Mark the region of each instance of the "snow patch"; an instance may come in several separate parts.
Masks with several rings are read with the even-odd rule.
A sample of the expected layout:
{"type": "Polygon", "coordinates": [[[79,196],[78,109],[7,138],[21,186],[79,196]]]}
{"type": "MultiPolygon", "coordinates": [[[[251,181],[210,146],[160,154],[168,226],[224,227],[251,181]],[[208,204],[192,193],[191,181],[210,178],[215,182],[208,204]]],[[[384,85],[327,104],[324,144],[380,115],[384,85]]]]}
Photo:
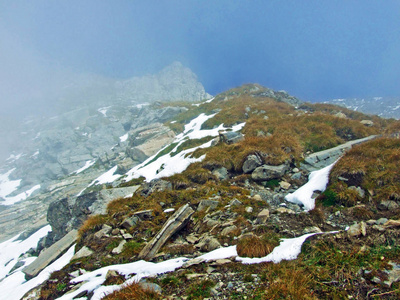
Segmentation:
{"type": "MultiPolygon", "coordinates": [[[[189,259],[184,257],[181,257],[157,263],[154,263],[141,260],[132,263],[107,266],[91,272],[86,273],[70,281],[73,283],[83,282],[83,285],[75,291],[57,299],[61,300],[67,300],[72,299],[81,292],[90,291],[94,292],[92,300],[100,299],[106,295],[122,288],[125,286],[138,281],[143,278],[174,271],[182,266],[189,259]],[[106,286],[102,286],[106,278],[106,275],[109,270],[114,270],[125,276],[135,275],[120,285],[106,286]]],[[[245,264],[251,264],[264,262],[268,261],[276,263],[285,260],[292,260],[297,258],[301,251],[301,246],[307,238],[315,234],[315,232],[291,239],[282,239],[281,243],[268,255],[262,258],[245,258],[237,256],[236,246],[232,246],[220,248],[205,254],[198,257],[207,261],[227,258],[236,256],[236,260],[245,264]]]]}
{"type": "Polygon", "coordinates": [[[118,166],[116,165],[108,171],[100,176],[94,180],[92,182],[88,187],[89,187],[95,184],[98,185],[108,183],[110,183],[116,180],[122,176],[118,174],[114,175],[114,174],[117,170],[118,166]]]}
{"type": "Polygon", "coordinates": [[[0,197],[3,198],[15,191],[16,191],[21,182],[21,179],[15,180],[11,180],[9,179],[9,175],[16,169],[14,168],[3,174],[0,174],[0,197]]]}
{"type": "Polygon", "coordinates": [[[107,117],[107,113],[108,109],[112,106],[107,106],[109,107],[103,107],[98,109],[98,112],[102,114],[103,114],[104,117],[107,117]]]}
{"type": "Polygon", "coordinates": [[[35,185],[30,189],[15,196],[11,197],[4,197],[5,201],[0,202],[1,205],[5,205],[7,206],[15,204],[15,203],[20,201],[25,200],[29,197],[37,190],[41,188],[41,185],[35,185]]]}
{"type": "Polygon", "coordinates": [[[96,161],[97,160],[88,160],[90,161],[86,161],[84,166],[81,168],[73,172],[73,173],[78,174],[82,172],[92,166],[96,161]]]}
{"type": "Polygon", "coordinates": [[[212,102],[215,98],[215,97],[212,98],[206,101],[200,103],[194,104],[191,105],[193,106],[199,107],[201,105],[212,102]]]}
{"type": "Polygon", "coordinates": [[[19,159],[23,156],[23,153],[21,153],[16,155],[12,154],[6,159],[6,161],[13,162],[19,159]]]}
{"type": "MultiPolygon", "coordinates": [[[[39,230],[23,241],[17,240],[20,235],[19,234],[8,240],[4,242],[0,243],[0,280],[4,278],[9,275],[10,271],[15,265],[18,261],[18,258],[32,248],[35,249],[39,240],[43,237],[47,235],[47,233],[51,231],[51,226],[47,225],[39,230]]],[[[0,282],[0,290],[3,291],[2,286],[3,282],[0,282]]]]}
{"type": "MultiPolygon", "coordinates": [[[[155,159],[159,153],[166,149],[169,145],[165,147],[142,163],[136,166],[129,171],[127,173],[126,181],[142,176],[146,178],[146,181],[150,181],[154,179],[173,175],[174,174],[182,172],[192,163],[202,161],[205,157],[204,155],[198,158],[190,157],[190,153],[192,153],[197,149],[210,147],[213,141],[209,141],[199,146],[182,151],[174,156],[169,153],[155,159]]],[[[176,151],[178,147],[188,139],[200,139],[209,136],[218,136],[220,131],[227,130],[222,124],[216,128],[207,130],[202,130],[201,127],[204,122],[216,115],[214,114],[208,116],[203,113],[185,125],[184,131],[180,134],[176,136],[175,140],[172,142],[177,144],[171,152],[176,151]]],[[[232,131],[239,131],[244,127],[245,123],[241,123],[232,127],[232,131]]]]}
{"type": "Polygon", "coordinates": [[[13,299],[21,299],[23,295],[35,287],[41,284],[48,279],[53,272],[60,270],[69,263],[74,254],[75,243],[74,245],[70,247],[68,251],[55,261],[43,270],[35,277],[26,282],[24,273],[20,270],[14,273],[0,282],[0,289],[2,292],[0,295],[0,299],[8,300],[13,299]]]}
{"type": "Polygon", "coordinates": [[[120,142],[125,142],[128,138],[128,133],[126,133],[126,134],[120,137],[119,136],[120,142]]]}
{"type": "Polygon", "coordinates": [[[309,181],[304,185],[298,189],[294,192],[285,196],[285,199],[290,202],[304,205],[304,209],[307,211],[312,210],[315,206],[315,199],[312,199],[312,195],[314,191],[318,190],[322,192],[325,190],[328,183],[330,171],[336,162],[326,167],[316,171],[311,172],[309,176],[309,181]]]}

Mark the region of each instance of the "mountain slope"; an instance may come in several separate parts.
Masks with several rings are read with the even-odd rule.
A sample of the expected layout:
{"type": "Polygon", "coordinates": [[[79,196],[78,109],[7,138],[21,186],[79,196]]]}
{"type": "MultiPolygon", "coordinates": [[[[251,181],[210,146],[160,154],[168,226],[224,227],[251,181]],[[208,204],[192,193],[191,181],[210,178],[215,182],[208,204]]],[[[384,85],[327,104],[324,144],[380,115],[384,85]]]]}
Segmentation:
{"type": "MultiPolygon", "coordinates": [[[[200,103],[168,103],[180,111],[163,123],[177,135],[163,148],[141,164],[118,174],[114,164],[78,196],[58,200],[52,203],[48,218],[56,235],[75,228],[80,228],[76,251],[85,255],[73,259],[38,290],[42,298],[99,297],[104,292],[122,288],[122,282],[131,283],[130,277],[139,279],[153,273],[163,273],[108,298],[115,299],[126,297],[160,297],[154,292],[146,295],[143,285],[160,292],[163,297],[215,298],[297,298],[365,297],[372,294],[385,294],[388,298],[396,296],[398,284],[394,278],[399,261],[398,228],[399,208],[396,185],[398,164],[398,140],[391,136],[399,131],[399,122],[365,115],[332,105],[304,103],[282,92],[274,92],[258,85],[246,85],[217,95],[214,99],[200,103]],[[104,198],[104,193],[112,193],[129,187],[137,189],[133,195],[119,194],[118,199],[104,198]],[[93,205],[108,205],[101,214],[94,215],[93,205]],[[150,257],[143,253],[151,245],[158,245],[150,257]],[[362,163],[365,157],[369,166],[377,166],[373,172],[362,163]],[[324,169],[310,174],[310,169],[317,166],[324,169]],[[276,264],[276,256],[289,260],[276,264]],[[346,146],[333,148],[348,141],[354,141],[346,146]],[[179,217],[184,210],[189,217],[179,217]],[[141,261],[144,256],[153,263],[141,261]],[[381,182],[372,183],[381,176],[381,182]],[[343,156],[336,165],[331,164],[343,156]]],[[[137,135],[129,142],[129,148],[137,146],[136,142],[142,135],[137,135]]],[[[41,246],[49,247],[43,240],[41,246]]]]}

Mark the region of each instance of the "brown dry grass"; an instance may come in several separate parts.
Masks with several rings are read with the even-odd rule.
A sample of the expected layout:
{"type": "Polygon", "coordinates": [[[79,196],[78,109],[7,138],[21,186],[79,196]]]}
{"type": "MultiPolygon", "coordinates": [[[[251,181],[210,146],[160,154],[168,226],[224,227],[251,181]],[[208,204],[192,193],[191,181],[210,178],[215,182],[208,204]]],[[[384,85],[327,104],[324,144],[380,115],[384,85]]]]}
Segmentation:
{"type": "Polygon", "coordinates": [[[400,140],[393,138],[380,138],[354,147],[343,156],[333,168],[330,175],[330,189],[335,192],[342,203],[346,205],[354,205],[356,201],[360,201],[356,193],[347,187],[352,185],[361,186],[368,194],[375,202],[379,202],[383,200],[394,199],[400,194],[400,188],[399,184],[400,178],[400,174],[398,171],[400,168],[400,140]],[[338,181],[339,176],[347,178],[347,182],[338,181]]]}
{"type": "Polygon", "coordinates": [[[103,215],[93,215],[88,218],[79,229],[78,232],[78,241],[80,241],[87,233],[95,230],[99,230],[102,226],[102,225],[106,223],[107,219],[107,216],[103,215]]]}
{"type": "Polygon", "coordinates": [[[261,238],[257,236],[247,236],[240,239],[237,244],[237,252],[239,256],[244,257],[251,257],[249,258],[258,257],[263,257],[271,253],[274,248],[279,245],[279,239],[277,235],[273,233],[269,232],[269,233],[264,234],[261,238]]]}
{"type": "Polygon", "coordinates": [[[129,285],[118,291],[116,291],[110,294],[103,298],[103,299],[110,300],[124,300],[141,299],[145,300],[150,299],[161,299],[160,295],[153,291],[147,289],[143,289],[140,284],[136,283],[133,283],[129,285]]]}

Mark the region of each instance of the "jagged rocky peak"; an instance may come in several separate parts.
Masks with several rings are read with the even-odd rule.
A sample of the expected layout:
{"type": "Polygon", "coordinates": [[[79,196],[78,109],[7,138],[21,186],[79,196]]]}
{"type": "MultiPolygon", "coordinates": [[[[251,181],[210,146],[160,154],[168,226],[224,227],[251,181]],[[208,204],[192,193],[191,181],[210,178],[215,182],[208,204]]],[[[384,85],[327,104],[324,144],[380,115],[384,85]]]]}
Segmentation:
{"type": "Polygon", "coordinates": [[[188,68],[183,66],[180,62],[175,62],[160,71],[160,72],[154,75],[148,75],[141,77],[134,77],[126,80],[118,81],[115,83],[118,98],[124,100],[128,100],[136,102],[147,101],[147,102],[158,101],[172,101],[177,100],[198,101],[211,98],[211,95],[205,92],[203,85],[197,80],[197,76],[188,68]]]}

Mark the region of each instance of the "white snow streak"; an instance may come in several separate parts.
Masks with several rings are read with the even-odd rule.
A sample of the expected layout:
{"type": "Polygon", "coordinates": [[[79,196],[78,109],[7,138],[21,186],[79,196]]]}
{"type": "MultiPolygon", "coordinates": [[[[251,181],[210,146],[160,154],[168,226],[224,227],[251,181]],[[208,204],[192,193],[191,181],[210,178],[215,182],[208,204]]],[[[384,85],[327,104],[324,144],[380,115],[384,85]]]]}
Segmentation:
{"type": "Polygon", "coordinates": [[[126,134],[120,137],[119,136],[120,142],[125,142],[128,138],[128,133],[126,133],[126,134]]]}
{"type": "MultiPolygon", "coordinates": [[[[143,176],[149,181],[153,179],[169,176],[182,172],[192,163],[201,161],[206,157],[192,158],[189,154],[200,148],[205,148],[210,147],[212,142],[210,141],[200,146],[185,150],[172,157],[170,153],[164,155],[153,161],[156,156],[168,146],[165,147],[142,163],[140,165],[136,166],[127,173],[126,181],[143,176]]],[[[200,139],[209,136],[213,137],[219,135],[219,131],[227,130],[222,124],[217,128],[206,130],[201,129],[202,124],[209,119],[215,116],[215,114],[209,115],[202,114],[185,125],[184,131],[181,134],[177,135],[173,143],[177,143],[176,147],[171,152],[176,151],[178,147],[188,139],[200,139]]],[[[245,123],[241,123],[232,127],[232,131],[239,131],[244,127],[245,123]]]]}
{"type": "MultiPolygon", "coordinates": [[[[173,271],[181,267],[189,258],[181,257],[157,263],[147,262],[142,260],[127,264],[115,265],[109,266],[90,272],[84,274],[70,281],[76,283],[83,282],[83,284],[78,290],[57,299],[61,300],[67,300],[71,299],[83,291],[94,291],[94,296],[90,299],[95,300],[100,299],[106,295],[125,286],[138,281],[142,278],[173,271]],[[106,275],[109,270],[114,270],[125,276],[136,274],[121,285],[105,286],[101,286],[106,279],[106,275]]],[[[300,253],[303,242],[315,233],[311,233],[292,239],[282,239],[281,243],[268,255],[262,258],[245,258],[237,256],[236,246],[232,246],[220,248],[205,254],[198,257],[207,261],[235,257],[237,261],[247,264],[251,264],[271,261],[277,263],[283,260],[295,260],[300,253]]]]}
{"type": "Polygon", "coordinates": [[[83,167],[79,169],[72,173],[78,174],[82,172],[92,166],[96,161],[97,160],[88,160],[90,161],[86,161],[84,166],[83,167]]]}
{"type": "Polygon", "coordinates": [[[313,209],[315,206],[315,201],[312,197],[313,192],[317,190],[321,191],[321,192],[325,190],[328,183],[330,171],[336,162],[324,168],[310,173],[308,182],[293,193],[286,195],[285,199],[290,202],[304,205],[304,209],[308,211],[313,209]]]}

